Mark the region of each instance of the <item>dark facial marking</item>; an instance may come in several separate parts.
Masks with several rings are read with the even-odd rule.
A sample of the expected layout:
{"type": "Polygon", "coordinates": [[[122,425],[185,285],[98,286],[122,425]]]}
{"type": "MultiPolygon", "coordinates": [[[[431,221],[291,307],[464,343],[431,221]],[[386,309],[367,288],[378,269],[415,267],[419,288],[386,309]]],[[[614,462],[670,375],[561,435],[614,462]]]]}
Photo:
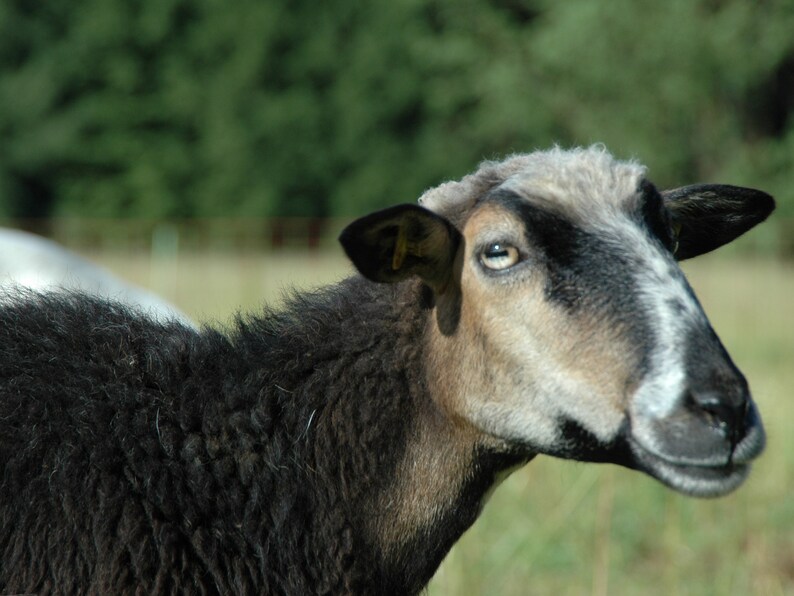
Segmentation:
{"type": "Polygon", "coordinates": [[[546,277],[545,292],[546,299],[573,314],[584,314],[590,317],[608,321],[608,325],[620,327],[627,336],[640,362],[639,367],[645,370],[654,340],[654,334],[648,322],[649,318],[636,286],[635,270],[642,265],[633,257],[630,246],[617,245],[614,241],[578,226],[561,215],[534,205],[514,192],[501,189],[489,194],[484,200],[492,201],[511,211],[523,222],[526,241],[530,247],[531,259],[537,261],[537,266],[546,277]]]}
{"type": "Polygon", "coordinates": [[[606,442],[601,440],[575,420],[568,418],[564,418],[559,422],[560,438],[552,455],[568,459],[598,463],[611,463],[631,468],[633,464],[631,452],[624,438],[628,428],[628,422],[624,422],[613,440],[606,442]]]}
{"type": "Polygon", "coordinates": [[[510,190],[498,190],[487,197],[511,211],[524,223],[526,240],[529,246],[534,248],[533,255],[544,266],[547,277],[546,294],[548,299],[572,311],[595,308],[612,312],[616,315],[634,310],[632,303],[636,302],[634,283],[631,273],[632,259],[624,248],[615,246],[607,240],[576,225],[562,216],[534,205],[510,190]]]}

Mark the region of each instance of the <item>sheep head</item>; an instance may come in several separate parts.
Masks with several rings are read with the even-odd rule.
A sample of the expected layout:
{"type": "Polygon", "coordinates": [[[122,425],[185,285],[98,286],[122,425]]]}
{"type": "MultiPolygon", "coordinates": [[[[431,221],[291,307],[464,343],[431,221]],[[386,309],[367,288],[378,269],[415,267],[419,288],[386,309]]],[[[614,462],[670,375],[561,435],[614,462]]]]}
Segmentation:
{"type": "Polygon", "coordinates": [[[718,496],[739,486],[765,445],[763,427],[746,382],[717,337],[677,262],[710,251],[736,238],[766,218],[775,207],[771,197],[760,191],[723,185],[698,185],[660,192],[647,180],[645,168],[635,163],[618,161],[600,147],[567,151],[556,149],[486,163],[473,175],[426,192],[419,205],[402,205],[374,213],[352,223],[339,239],[361,274],[374,281],[391,283],[417,277],[433,291],[433,316],[428,333],[427,377],[435,400],[451,415],[472,425],[487,440],[532,452],[586,461],[610,462],[642,470],[678,491],[697,496],[718,496]]]}

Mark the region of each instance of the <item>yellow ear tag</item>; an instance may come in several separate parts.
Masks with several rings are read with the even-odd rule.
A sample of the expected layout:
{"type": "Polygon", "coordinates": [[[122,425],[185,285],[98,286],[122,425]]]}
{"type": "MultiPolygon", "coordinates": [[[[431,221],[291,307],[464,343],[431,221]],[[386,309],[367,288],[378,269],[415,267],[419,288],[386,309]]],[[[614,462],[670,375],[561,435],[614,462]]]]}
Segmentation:
{"type": "Polygon", "coordinates": [[[403,263],[408,247],[408,241],[404,226],[400,226],[399,229],[395,245],[392,262],[392,268],[395,272],[400,269],[403,263]]]}

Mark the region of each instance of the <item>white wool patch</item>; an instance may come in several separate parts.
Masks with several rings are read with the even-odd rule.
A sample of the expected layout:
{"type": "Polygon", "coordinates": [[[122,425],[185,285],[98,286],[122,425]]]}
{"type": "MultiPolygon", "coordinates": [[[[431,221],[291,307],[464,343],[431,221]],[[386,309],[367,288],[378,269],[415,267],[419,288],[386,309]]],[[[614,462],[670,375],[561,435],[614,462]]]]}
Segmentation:
{"type": "Polygon", "coordinates": [[[563,149],[556,147],[548,150],[510,156],[502,161],[487,161],[482,163],[477,171],[458,181],[447,182],[426,191],[418,200],[421,205],[439,214],[450,215],[467,211],[482,197],[494,188],[503,187],[539,202],[545,207],[573,215],[587,215],[612,213],[627,201],[635,197],[639,183],[645,176],[646,168],[635,162],[617,160],[601,144],[585,148],[563,149]],[[601,208],[593,209],[594,204],[601,208]]]}

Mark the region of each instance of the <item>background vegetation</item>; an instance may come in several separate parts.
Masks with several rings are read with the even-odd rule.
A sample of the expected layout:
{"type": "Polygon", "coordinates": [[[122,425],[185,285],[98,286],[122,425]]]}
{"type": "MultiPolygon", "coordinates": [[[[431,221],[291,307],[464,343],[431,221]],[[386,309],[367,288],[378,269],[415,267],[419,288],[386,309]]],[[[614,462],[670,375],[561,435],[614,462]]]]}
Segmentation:
{"type": "Polygon", "coordinates": [[[0,217],[64,216],[165,217],[298,215],[303,216],[353,215],[388,204],[413,200],[426,187],[470,171],[481,159],[549,145],[603,142],[622,158],[635,156],[651,167],[653,178],[662,186],[709,180],[762,187],[779,197],[782,215],[794,216],[794,34],[794,0],[630,0],[567,0],[391,0],[387,2],[280,0],[76,0],[65,2],[4,0],[0,5],[0,217]]]}

